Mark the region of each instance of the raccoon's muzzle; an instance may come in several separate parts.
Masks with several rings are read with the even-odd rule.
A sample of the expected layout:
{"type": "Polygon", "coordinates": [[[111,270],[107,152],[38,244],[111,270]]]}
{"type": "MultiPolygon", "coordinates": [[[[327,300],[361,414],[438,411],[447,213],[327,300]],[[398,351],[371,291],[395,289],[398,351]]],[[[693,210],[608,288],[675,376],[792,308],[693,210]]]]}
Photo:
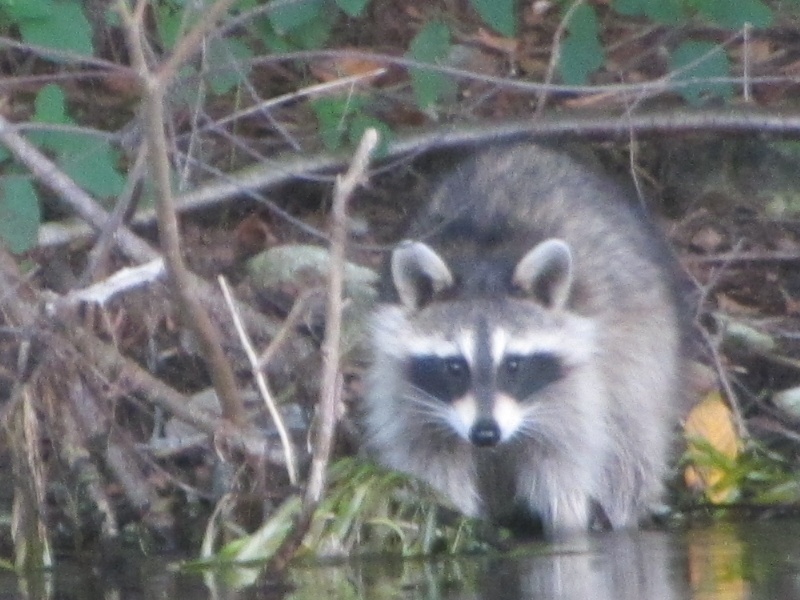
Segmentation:
{"type": "Polygon", "coordinates": [[[501,431],[496,421],[491,418],[482,418],[475,422],[470,430],[469,435],[470,440],[475,446],[482,447],[492,447],[498,444],[501,438],[501,431]]]}

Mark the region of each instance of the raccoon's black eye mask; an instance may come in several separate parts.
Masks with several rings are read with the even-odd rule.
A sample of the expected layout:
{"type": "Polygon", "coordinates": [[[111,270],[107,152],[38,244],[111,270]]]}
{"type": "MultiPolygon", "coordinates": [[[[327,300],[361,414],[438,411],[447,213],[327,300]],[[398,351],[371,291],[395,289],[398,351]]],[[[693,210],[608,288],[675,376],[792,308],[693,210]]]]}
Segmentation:
{"type": "MultiPolygon", "coordinates": [[[[451,402],[466,395],[473,383],[473,374],[466,360],[460,356],[445,357],[430,355],[412,357],[409,361],[407,377],[415,387],[444,402],[451,402]]],[[[496,370],[494,385],[500,390],[516,399],[525,399],[563,377],[564,371],[562,362],[556,355],[544,352],[527,355],[507,355],[496,370]]]]}
{"type": "Polygon", "coordinates": [[[416,356],[410,359],[408,369],[408,378],[414,386],[435,397],[445,402],[450,402],[464,396],[469,390],[471,378],[470,369],[466,359],[460,356],[444,357],[429,355],[431,356],[416,356]]]}
{"type": "Polygon", "coordinates": [[[524,399],[562,378],[564,374],[564,370],[562,362],[555,354],[541,352],[528,355],[507,355],[498,367],[496,386],[500,389],[514,398],[524,399]]]}

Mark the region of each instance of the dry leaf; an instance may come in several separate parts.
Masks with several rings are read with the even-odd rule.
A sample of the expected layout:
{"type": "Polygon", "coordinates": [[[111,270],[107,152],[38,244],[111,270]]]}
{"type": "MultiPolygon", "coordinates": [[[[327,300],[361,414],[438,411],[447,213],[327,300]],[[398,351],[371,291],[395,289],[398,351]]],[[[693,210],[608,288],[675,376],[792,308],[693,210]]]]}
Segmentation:
{"type": "Polygon", "coordinates": [[[335,81],[344,77],[357,76],[368,76],[379,73],[384,66],[380,63],[366,58],[345,56],[334,59],[319,61],[311,65],[312,74],[321,82],[330,82],[335,81]]]}
{"type": "Polygon", "coordinates": [[[512,56],[516,52],[518,45],[518,40],[515,38],[509,38],[495,35],[483,28],[479,28],[478,33],[473,38],[474,41],[486,47],[512,56]]]}
{"type": "MultiPolygon", "coordinates": [[[[724,456],[734,459],[738,456],[741,446],[741,441],[737,432],[731,411],[718,391],[710,392],[688,415],[684,428],[690,452],[699,450],[696,440],[703,440],[724,456]]],[[[684,472],[684,479],[689,488],[703,492],[710,502],[717,504],[726,502],[736,490],[731,487],[717,488],[725,474],[716,467],[689,465],[684,472]]]]}

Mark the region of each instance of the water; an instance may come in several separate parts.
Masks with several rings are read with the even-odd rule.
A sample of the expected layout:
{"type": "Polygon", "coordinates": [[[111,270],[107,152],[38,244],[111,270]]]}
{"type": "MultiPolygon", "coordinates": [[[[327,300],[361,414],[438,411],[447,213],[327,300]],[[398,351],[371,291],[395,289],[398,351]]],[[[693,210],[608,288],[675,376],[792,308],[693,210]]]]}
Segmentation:
{"type": "Polygon", "coordinates": [[[285,580],[264,586],[235,589],[233,573],[218,577],[177,572],[164,560],[123,560],[113,568],[98,569],[88,565],[60,563],[60,567],[46,577],[27,581],[8,574],[0,574],[0,600],[51,598],[62,600],[93,600],[104,597],[120,600],[223,600],[282,599],[291,600],[417,598],[444,600],[590,599],[639,600],[644,599],[751,600],[800,598],[800,521],[781,520],[768,522],[716,525],[684,531],[650,531],[599,535],[584,541],[561,544],[536,543],[524,546],[507,556],[478,556],[424,560],[355,560],[343,564],[294,567],[285,580]]]}

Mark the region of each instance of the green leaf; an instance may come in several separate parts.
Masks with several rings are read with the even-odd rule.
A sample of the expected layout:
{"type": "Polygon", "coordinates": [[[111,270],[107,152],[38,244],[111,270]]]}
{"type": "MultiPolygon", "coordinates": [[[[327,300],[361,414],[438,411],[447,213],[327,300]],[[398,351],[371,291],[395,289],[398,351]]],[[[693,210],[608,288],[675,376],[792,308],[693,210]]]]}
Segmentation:
{"type": "Polygon", "coordinates": [[[686,13],[681,0],[615,0],[613,3],[614,10],[620,14],[630,16],[645,16],[656,22],[673,25],[687,19],[689,15],[686,13]]]}
{"type": "Polygon", "coordinates": [[[470,0],[471,5],[478,13],[485,23],[503,35],[512,37],[516,34],[517,22],[516,0],[470,0]]]}
{"type": "Polygon", "coordinates": [[[271,13],[269,18],[257,21],[259,29],[262,33],[262,39],[267,46],[275,52],[284,52],[296,49],[315,49],[323,47],[329,38],[339,12],[334,5],[325,0],[303,0],[286,4],[282,4],[271,13]]]}
{"type": "Polygon", "coordinates": [[[344,134],[344,130],[341,111],[338,105],[339,101],[328,99],[320,99],[310,103],[316,115],[319,126],[319,131],[323,144],[327,150],[332,152],[336,150],[340,147],[344,134]]]}
{"type": "Polygon", "coordinates": [[[324,47],[326,43],[329,39],[336,21],[337,15],[334,10],[324,10],[319,18],[313,20],[305,26],[290,34],[288,38],[295,46],[304,49],[315,49],[324,47]]]}
{"type": "Polygon", "coordinates": [[[261,36],[261,40],[270,51],[275,54],[290,52],[295,49],[291,43],[282,36],[276,33],[267,19],[256,19],[256,26],[259,31],[261,36]]]}
{"type": "Polygon", "coordinates": [[[302,502],[297,496],[290,496],[281,505],[261,526],[256,532],[222,549],[219,554],[222,559],[239,562],[264,561],[271,557],[279,548],[284,538],[291,532],[294,519],[302,508],[302,502]]]}
{"type": "Polygon", "coordinates": [[[19,23],[26,20],[39,19],[48,19],[54,10],[53,0],[7,0],[0,3],[0,7],[16,22],[19,23]]]}
{"type": "Polygon", "coordinates": [[[117,170],[117,154],[105,140],[98,140],[88,135],[76,134],[70,134],[64,137],[64,142],[61,146],[57,163],[75,182],[90,193],[101,198],[113,198],[120,194],[124,186],[125,180],[117,170]]]}
{"type": "MultiPolygon", "coordinates": [[[[431,21],[422,28],[412,41],[409,49],[408,56],[420,62],[435,64],[447,58],[451,48],[449,28],[443,23],[438,21],[431,21]]],[[[420,68],[412,68],[410,72],[411,80],[418,106],[424,110],[431,107],[444,97],[454,94],[456,88],[451,79],[439,73],[420,68]]]]}
{"type": "Polygon", "coordinates": [[[183,12],[179,6],[173,2],[166,1],[154,3],[153,8],[156,26],[160,40],[164,47],[168,48],[172,48],[176,42],[183,28],[183,12]]]}
{"type": "MultiPolygon", "coordinates": [[[[56,161],[69,176],[90,193],[102,197],[113,197],[120,193],[124,184],[124,179],[117,170],[117,155],[106,140],[98,140],[88,133],[61,131],[36,131],[29,136],[31,140],[57,155],[56,161]]],[[[66,112],[65,97],[62,89],[53,83],[42,88],[37,95],[34,102],[35,109],[34,120],[38,122],[65,125],[73,124],[73,121],[66,112]]]]}
{"type": "Polygon", "coordinates": [[[773,11],[760,0],[695,0],[695,5],[699,14],[707,17],[718,24],[731,29],[741,29],[746,22],[757,28],[768,27],[773,21],[773,11]]]}
{"type": "Polygon", "coordinates": [[[717,44],[711,42],[687,41],[682,44],[671,54],[671,70],[676,72],[672,79],[677,82],[691,81],[692,83],[681,87],[678,91],[690,105],[700,105],[710,97],[717,97],[729,99],[733,96],[733,89],[731,84],[727,83],[709,82],[709,78],[721,78],[730,76],[730,64],[726,54],[717,44]]]}
{"type": "Polygon", "coordinates": [[[29,180],[23,176],[10,176],[0,180],[0,238],[13,253],[22,253],[36,245],[38,228],[41,222],[41,216],[38,196],[35,189],[29,180]]]}
{"type": "Polygon", "coordinates": [[[320,136],[327,150],[333,152],[340,148],[348,131],[348,117],[351,111],[361,109],[361,101],[356,97],[349,98],[322,98],[312,101],[311,105],[318,120],[320,136]]]}
{"type": "Polygon", "coordinates": [[[336,0],[337,6],[350,17],[356,17],[361,16],[369,1],[369,0],[336,0]]]}
{"type": "Polygon", "coordinates": [[[269,13],[269,20],[275,31],[279,34],[283,34],[294,31],[318,18],[322,12],[324,0],[294,0],[290,2],[278,2],[275,7],[269,13]]]}
{"type": "MultiPolygon", "coordinates": [[[[49,84],[41,89],[34,101],[35,110],[34,121],[41,123],[47,123],[59,125],[73,125],[74,121],[66,114],[65,96],[62,89],[57,84],[49,84]]],[[[30,133],[29,139],[46,149],[59,154],[69,154],[75,151],[76,138],[83,134],[54,130],[40,130],[30,133]]]]}
{"type": "Polygon", "coordinates": [[[207,61],[211,69],[208,75],[208,81],[212,92],[218,95],[225,94],[239,84],[249,73],[249,66],[246,62],[253,57],[253,53],[245,43],[235,38],[229,39],[216,37],[211,39],[208,46],[207,61]]]}
{"type": "MultiPolygon", "coordinates": [[[[40,123],[47,123],[61,125],[70,125],[74,123],[66,113],[65,96],[61,87],[55,84],[49,84],[41,89],[34,100],[34,106],[35,110],[33,120],[40,123]]],[[[70,148],[71,140],[74,134],[61,131],[33,131],[29,136],[30,140],[46,149],[56,152],[61,152],[70,148]]]]}
{"type": "Polygon", "coordinates": [[[568,24],[569,33],[562,42],[560,49],[560,56],[559,69],[565,83],[572,85],[583,85],[587,83],[589,75],[602,66],[605,62],[605,52],[600,42],[598,34],[598,24],[595,10],[587,5],[581,5],[574,11],[571,19],[568,24]]]}
{"type": "Polygon", "coordinates": [[[55,2],[51,4],[50,13],[47,17],[21,20],[19,24],[20,34],[25,42],[57,50],[66,51],[89,56],[93,55],[92,36],[91,26],[79,2],[55,2]]]}
{"type": "Polygon", "coordinates": [[[34,101],[34,120],[38,122],[46,123],[67,124],[72,122],[66,114],[65,95],[61,87],[56,84],[49,84],[41,88],[34,101]]]}

